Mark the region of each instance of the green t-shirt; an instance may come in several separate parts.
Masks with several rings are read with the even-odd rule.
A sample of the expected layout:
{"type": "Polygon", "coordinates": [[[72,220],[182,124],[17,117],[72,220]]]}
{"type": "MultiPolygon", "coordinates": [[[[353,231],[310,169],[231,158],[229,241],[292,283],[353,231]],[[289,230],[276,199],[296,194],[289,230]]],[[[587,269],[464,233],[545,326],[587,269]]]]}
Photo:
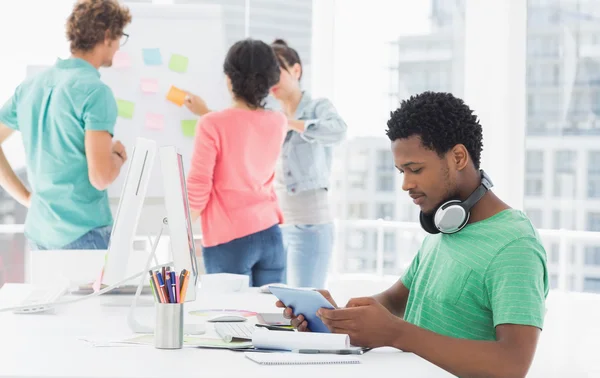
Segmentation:
{"type": "Polygon", "coordinates": [[[542,329],[545,312],[545,299],[548,293],[548,278],[545,250],[534,227],[524,213],[510,208],[484,220],[470,224],[458,233],[447,235],[443,234],[429,235],[424,241],[420,250],[401,280],[410,291],[405,314],[406,321],[437,333],[453,337],[477,340],[495,340],[495,327],[500,324],[530,325],[542,329]]]}
{"type": "Polygon", "coordinates": [[[8,101],[0,110],[0,122],[21,132],[25,150],[28,178],[32,188],[31,206],[28,212],[25,227],[26,236],[34,242],[47,248],[60,248],[74,241],[94,228],[111,225],[113,221],[106,190],[99,191],[91,185],[88,174],[88,167],[85,151],[85,134],[86,130],[107,131],[112,135],[117,118],[117,105],[111,89],[101,81],[99,71],[85,60],[73,59],[59,60],[53,67],[23,82],[8,101]]]}

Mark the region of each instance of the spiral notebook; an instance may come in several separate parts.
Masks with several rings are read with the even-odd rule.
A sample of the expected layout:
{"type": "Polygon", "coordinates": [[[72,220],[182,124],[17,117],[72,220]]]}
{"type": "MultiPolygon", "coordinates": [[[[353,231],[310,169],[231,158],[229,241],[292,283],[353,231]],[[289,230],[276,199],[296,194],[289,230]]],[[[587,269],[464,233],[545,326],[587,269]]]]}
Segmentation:
{"type": "Polygon", "coordinates": [[[261,365],[313,365],[346,364],[359,364],[361,363],[360,359],[354,356],[317,354],[305,354],[285,352],[263,353],[250,353],[246,352],[245,357],[261,365]]]}

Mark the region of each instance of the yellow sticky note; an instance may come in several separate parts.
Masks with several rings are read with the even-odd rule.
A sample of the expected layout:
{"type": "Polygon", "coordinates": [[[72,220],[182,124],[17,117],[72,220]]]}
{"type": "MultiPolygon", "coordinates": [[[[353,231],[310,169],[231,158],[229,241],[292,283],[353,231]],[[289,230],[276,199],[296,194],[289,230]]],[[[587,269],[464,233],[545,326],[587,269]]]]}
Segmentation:
{"type": "Polygon", "coordinates": [[[164,115],[153,113],[149,113],[147,114],[146,115],[145,124],[146,128],[154,130],[162,130],[164,127],[164,115]]]}
{"type": "Polygon", "coordinates": [[[147,93],[154,93],[158,92],[159,86],[158,79],[143,78],[140,83],[142,92],[147,93]]]}
{"type": "Polygon", "coordinates": [[[166,98],[170,101],[179,106],[181,106],[184,104],[186,96],[186,92],[174,86],[171,86],[166,98]]]}
{"type": "Polygon", "coordinates": [[[131,66],[131,59],[129,55],[125,52],[121,51],[117,51],[114,56],[112,62],[112,66],[116,68],[127,68],[131,66]]]}
{"type": "Polygon", "coordinates": [[[128,101],[120,99],[117,99],[118,115],[123,118],[132,119],[133,117],[135,105],[133,102],[128,101]]]}
{"type": "Polygon", "coordinates": [[[181,55],[175,54],[174,53],[171,57],[169,64],[169,68],[173,71],[181,73],[185,73],[187,71],[189,60],[187,57],[181,55]]]}
{"type": "Polygon", "coordinates": [[[197,120],[182,120],[181,123],[182,132],[185,137],[194,137],[195,135],[197,120]]]}

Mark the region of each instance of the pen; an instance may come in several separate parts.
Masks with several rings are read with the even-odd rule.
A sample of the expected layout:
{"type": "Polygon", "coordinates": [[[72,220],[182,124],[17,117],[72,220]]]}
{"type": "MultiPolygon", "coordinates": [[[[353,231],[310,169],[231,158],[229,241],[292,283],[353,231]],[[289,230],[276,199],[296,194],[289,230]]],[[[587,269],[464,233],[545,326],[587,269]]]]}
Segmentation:
{"type": "Polygon", "coordinates": [[[171,281],[172,281],[170,272],[167,271],[166,273],[165,286],[168,296],[168,303],[175,303],[174,301],[172,288],[171,281]]]}
{"type": "Polygon", "coordinates": [[[168,296],[165,290],[165,283],[162,276],[161,272],[157,272],[157,276],[159,283],[159,289],[162,295],[163,302],[161,303],[169,303],[168,298],[168,296]]]}
{"type": "Polygon", "coordinates": [[[180,300],[180,276],[178,275],[176,275],[176,284],[175,288],[176,298],[176,303],[181,303],[180,300]]]}
{"type": "Polygon", "coordinates": [[[162,290],[160,288],[158,277],[159,272],[152,272],[153,279],[155,288],[157,292],[158,298],[160,303],[165,303],[165,301],[162,290]]]}
{"type": "Polygon", "coordinates": [[[260,324],[255,324],[255,326],[265,328],[270,330],[285,331],[289,331],[294,332],[294,329],[290,327],[284,326],[279,326],[260,324]]]}
{"type": "Polygon", "coordinates": [[[170,272],[171,282],[170,293],[172,293],[172,303],[178,303],[177,297],[176,286],[176,275],[174,271],[172,271],[170,272]]]}
{"type": "Polygon", "coordinates": [[[345,349],[335,350],[333,349],[329,350],[325,349],[326,350],[320,349],[298,349],[291,351],[293,352],[303,354],[326,354],[349,355],[362,355],[365,351],[361,348],[356,349],[345,349]]]}

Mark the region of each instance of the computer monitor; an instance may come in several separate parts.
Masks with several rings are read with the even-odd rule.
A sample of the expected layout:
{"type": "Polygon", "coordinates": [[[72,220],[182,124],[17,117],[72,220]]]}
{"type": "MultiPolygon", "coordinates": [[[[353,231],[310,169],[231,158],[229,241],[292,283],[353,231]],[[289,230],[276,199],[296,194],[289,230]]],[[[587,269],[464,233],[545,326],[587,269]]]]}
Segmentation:
{"type": "Polygon", "coordinates": [[[195,300],[197,284],[198,273],[195,244],[193,235],[188,198],[187,193],[185,172],[182,156],[174,146],[163,146],[159,150],[162,177],[164,189],[164,197],[167,216],[168,228],[173,259],[174,269],[178,272],[184,269],[190,272],[190,283],[187,290],[186,298],[186,302],[195,300]]]}
{"type": "Polygon", "coordinates": [[[129,164],[113,226],[109,245],[101,275],[94,285],[94,290],[99,290],[101,285],[112,285],[126,278],[127,268],[138,223],[144,202],[153,167],[157,149],[156,141],[143,138],[137,138],[135,146],[130,156],[129,164]]]}

